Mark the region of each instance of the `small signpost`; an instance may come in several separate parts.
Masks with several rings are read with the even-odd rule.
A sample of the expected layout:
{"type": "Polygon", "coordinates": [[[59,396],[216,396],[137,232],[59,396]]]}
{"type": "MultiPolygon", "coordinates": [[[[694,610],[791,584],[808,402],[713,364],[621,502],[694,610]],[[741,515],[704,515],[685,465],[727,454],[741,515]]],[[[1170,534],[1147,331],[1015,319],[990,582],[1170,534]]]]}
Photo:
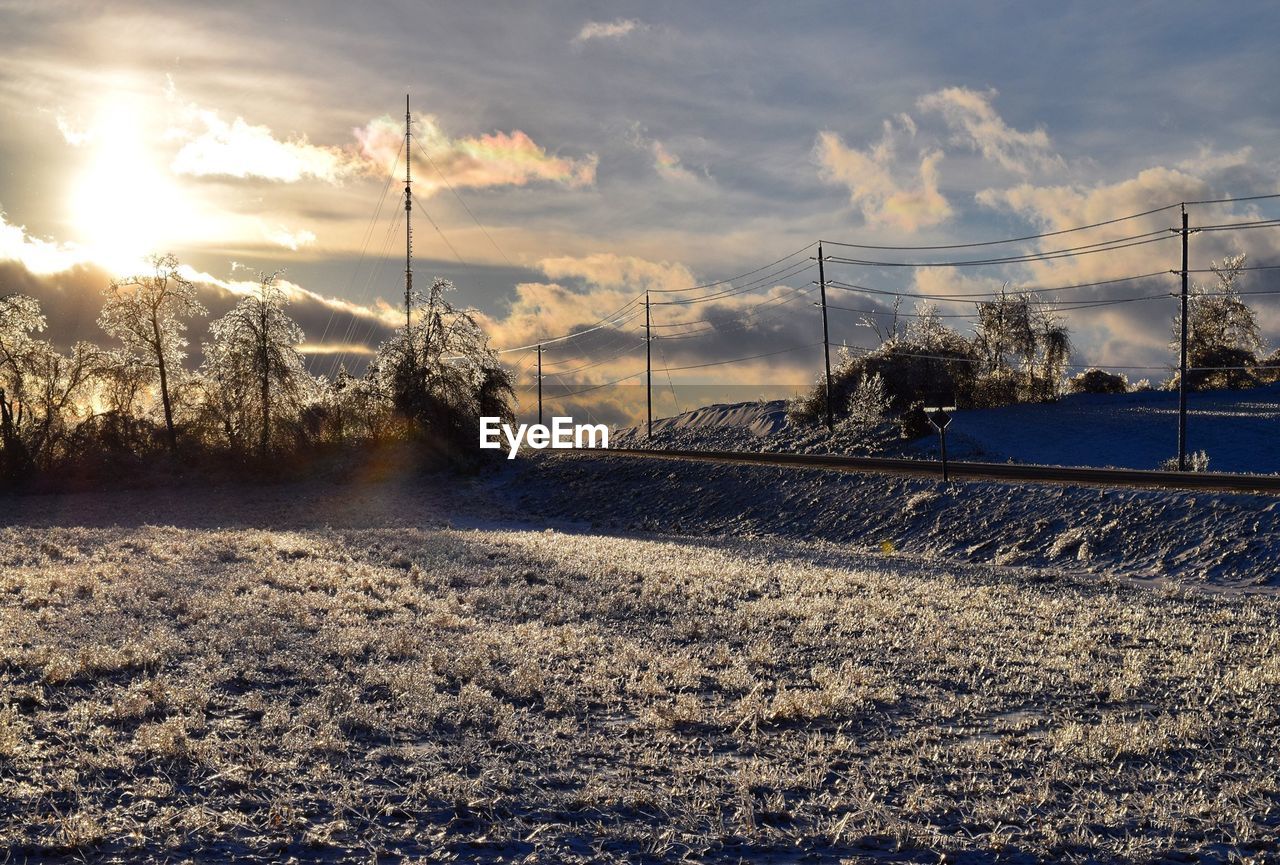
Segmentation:
{"type": "Polygon", "coordinates": [[[924,406],[924,411],[929,422],[937,431],[939,435],[943,478],[944,483],[949,483],[949,478],[946,445],[946,429],[951,421],[951,413],[955,412],[956,408],[954,404],[942,404],[954,401],[934,398],[924,406]]]}

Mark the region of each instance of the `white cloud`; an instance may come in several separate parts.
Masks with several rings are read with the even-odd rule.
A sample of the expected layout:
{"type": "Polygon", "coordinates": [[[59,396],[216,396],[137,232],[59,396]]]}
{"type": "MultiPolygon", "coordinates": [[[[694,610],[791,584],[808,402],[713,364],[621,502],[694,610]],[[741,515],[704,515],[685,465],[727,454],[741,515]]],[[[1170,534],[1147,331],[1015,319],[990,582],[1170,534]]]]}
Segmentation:
{"type": "MultiPolygon", "coordinates": [[[[199,177],[255,178],[292,184],[310,178],[334,184],[354,174],[369,173],[382,177],[397,158],[403,139],[402,124],[385,115],[353,130],[354,142],[344,147],[312,144],[304,135],[284,140],[266,126],[252,124],[239,116],[228,122],[218,112],[190,103],[179,103],[178,120],[165,131],[165,139],[182,143],[169,167],[175,174],[199,177]]],[[[520,129],[458,138],[449,138],[432,114],[415,117],[415,141],[453,186],[477,188],[524,185],[536,181],[556,181],[574,189],[595,183],[597,158],[593,153],[576,159],[549,152],[520,129]]],[[[430,195],[441,182],[433,171],[425,171],[419,178],[419,195],[430,195]]],[[[167,92],[168,99],[177,101],[176,91],[167,92]]],[[[421,160],[420,152],[414,154],[415,164],[421,160]]]]}
{"type": "Polygon", "coordinates": [[[1241,167],[1249,166],[1254,160],[1252,147],[1247,145],[1233,151],[1220,153],[1207,146],[1202,146],[1196,157],[1180,161],[1176,166],[1181,170],[1191,172],[1213,173],[1241,167]]]}
{"type": "Polygon", "coordinates": [[[1063,161],[1053,150],[1049,136],[1042,127],[1026,133],[1010,127],[993,108],[992,101],[998,94],[995,90],[983,92],[961,87],[950,87],[922,97],[916,103],[921,111],[940,113],[958,143],[976,149],[987,159],[997,163],[1006,169],[1022,175],[1030,174],[1033,169],[1053,169],[1062,167],[1063,161]]]}
{"type": "MultiPolygon", "coordinates": [[[[564,157],[549,152],[521,130],[491,133],[473,137],[451,138],[443,131],[434,115],[417,116],[414,123],[416,144],[430,156],[431,168],[424,167],[418,181],[419,194],[428,194],[443,185],[435,168],[454,186],[480,188],[509,185],[522,186],[535,181],[559,182],[571,188],[580,188],[594,184],[598,159],[594,153],[580,158],[564,157]]],[[[394,160],[403,140],[403,127],[390,117],[381,117],[354,131],[364,169],[382,176],[394,160]]],[[[416,152],[415,163],[420,159],[421,152],[416,152]]]]}
{"type": "Polygon", "coordinates": [[[291,231],[286,227],[278,225],[263,225],[263,236],[272,243],[289,250],[294,251],[313,244],[316,240],[316,236],[312,231],[305,229],[300,229],[296,231],[291,231]]]}
{"type": "Polygon", "coordinates": [[[73,127],[70,121],[60,112],[56,117],[56,124],[65,141],[73,147],[79,147],[93,142],[94,136],[91,130],[80,130],[73,127]]]}
{"type": "Polygon", "coordinates": [[[650,149],[653,156],[655,170],[666,180],[678,183],[696,183],[700,180],[700,176],[683,165],[681,158],[672,152],[660,141],[656,139],[650,142],[650,149]]]}
{"type": "MultiPolygon", "coordinates": [[[[926,150],[919,155],[919,162],[911,170],[916,176],[901,180],[897,175],[904,172],[897,166],[896,143],[899,133],[892,120],[885,120],[882,140],[866,152],[848,147],[835,132],[825,131],[818,135],[816,155],[825,179],[848,186],[851,202],[859,207],[868,224],[897,227],[910,232],[942,222],[952,214],[951,207],[938,188],[938,166],[944,156],[940,150],[926,150]]],[[[909,118],[900,118],[899,125],[908,138],[914,137],[915,127],[909,118]]]]}
{"type": "Polygon", "coordinates": [[[90,257],[84,249],[74,244],[60,243],[30,236],[24,226],[8,223],[4,214],[0,211],[0,260],[17,261],[33,274],[44,275],[61,272],[89,262],[90,257]]]}
{"type": "Polygon", "coordinates": [[[685,288],[697,284],[694,275],[685,265],[666,261],[656,262],[632,256],[623,256],[612,253],[599,253],[581,257],[568,256],[542,259],[537,266],[551,279],[578,278],[597,286],[609,288],[630,287],[632,293],[649,289],[666,289],[685,288]]]}
{"type": "MultiPolygon", "coordinates": [[[[309,177],[332,182],[352,170],[350,157],[339,148],[313,145],[303,136],[283,141],[275,137],[269,127],[252,125],[239,116],[229,123],[213,111],[199,109],[196,122],[204,129],[184,144],[171,162],[173,173],[194,176],[252,177],[291,183],[309,177]]],[[[182,130],[171,130],[172,137],[178,137],[182,130]]]]}
{"type": "Polygon", "coordinates": [[[598,22],[594,21],[586,22],[572,41],[576,44],[580,44],[593,39],[618,39],[635,31],[645,29],[646,25],[635,19],[617,19],[609,22],[598,22]]]}

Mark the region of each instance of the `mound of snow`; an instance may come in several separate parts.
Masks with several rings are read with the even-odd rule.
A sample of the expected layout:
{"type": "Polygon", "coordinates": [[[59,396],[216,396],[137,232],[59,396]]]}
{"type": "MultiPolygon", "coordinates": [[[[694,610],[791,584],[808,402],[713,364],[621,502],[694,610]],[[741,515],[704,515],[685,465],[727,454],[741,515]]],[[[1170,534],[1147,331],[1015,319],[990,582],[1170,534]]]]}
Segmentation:
{"type": "Polygon", "coordinates": [[[770,402],[748,402],[732,404],[718,404],[701,407],[676,416],[655,421],[654,426],[655,433],[702,428],[731,427],[744,428],[757,437],[771,436],[781,432],[788,424],[785,401],[778,400],[770,402]]]}

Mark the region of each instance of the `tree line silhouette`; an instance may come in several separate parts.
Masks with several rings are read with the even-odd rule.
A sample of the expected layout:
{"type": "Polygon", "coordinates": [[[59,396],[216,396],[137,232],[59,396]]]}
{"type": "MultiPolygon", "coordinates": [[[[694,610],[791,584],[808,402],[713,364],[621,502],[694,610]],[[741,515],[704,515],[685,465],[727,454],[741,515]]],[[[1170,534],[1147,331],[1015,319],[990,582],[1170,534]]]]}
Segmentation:
{"type": "Polygon", "coordinates": [[[514,394],[510,373],[500,364],[472,314],[449,303],[450,281],[437,279],[426,294],[413,294],[415,317],[378,348],[364,376],[356,377],[342,367],[332,378],[308,373],[302,352],[303,331],[287,313],[288,297],[276,273],[261,275],[256,289],[210,325],[198,369],[186,366],[189,322],[208,313],[174,255],[152,255],[149,272],[108,284],[98,324],[119,346],[109,349],[81,340],[64,353],[39,335],[48,325],[37,300],[21,294],[0,295],[0,484],[14,486],[44,474],[108,478],[160,462],[173,468],[246,466],[255,468],[303,465],[311,457],[344,449],[359,450],[389,442],[413,441],[432,457],[460,465],[478,458],[476,444],[480,416],[512,417],[514,394]]]}

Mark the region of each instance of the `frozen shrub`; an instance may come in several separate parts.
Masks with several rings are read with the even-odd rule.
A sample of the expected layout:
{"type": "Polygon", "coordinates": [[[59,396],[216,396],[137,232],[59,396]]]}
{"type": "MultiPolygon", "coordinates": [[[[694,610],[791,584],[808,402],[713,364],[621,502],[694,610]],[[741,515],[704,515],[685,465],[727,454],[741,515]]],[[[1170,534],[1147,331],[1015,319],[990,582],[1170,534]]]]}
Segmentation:
{"type": "Polygon", "coordinates": [[[1129,384],[1126,376],[1119,373],[1112,373],[1096,368],[1091,368],[1071,378],[1068,384],[1068,392],[1074,394],[1115,394],[1124,393],[1129,390],[1129,384]]]}
{"type": "Polygon", "coordinates": [[[873,426],[885,420],[890,408],[891,401],[886,391],[884,379],[877,373],[870,376],[863,375],[857,388],[849,399],[847,415],[842,423],[857,427],[868,427],[873,426]]]}
{"type": "MultiPolygon", "coordinates": [[[[1207,472],[1210,459],[1206,451],[1201,450],[1193,452],[1187,454],[1187,466],[1189,471],[1196,472],[1207,472]]],[[[1159,470],[1166,471],[1178,471],[1178,461],[1177,457],[1172,457],[1160,463],[1159,470]]]]}

